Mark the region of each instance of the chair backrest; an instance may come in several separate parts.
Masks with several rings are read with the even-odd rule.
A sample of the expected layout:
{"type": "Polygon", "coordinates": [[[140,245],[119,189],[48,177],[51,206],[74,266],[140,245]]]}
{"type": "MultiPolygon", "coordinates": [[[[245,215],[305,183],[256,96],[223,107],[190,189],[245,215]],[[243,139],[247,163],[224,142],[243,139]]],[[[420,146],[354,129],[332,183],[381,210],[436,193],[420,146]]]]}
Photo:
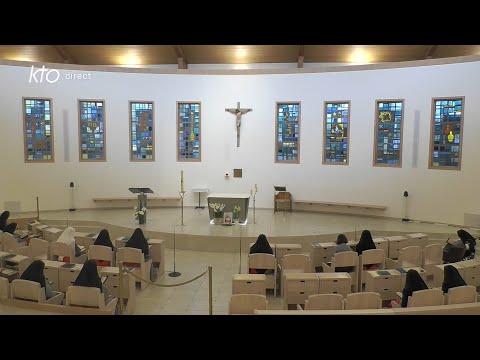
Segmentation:
{"type": "Polygon", "coordinates": [[[335,253],[333,257],[332,258],[332,264],[331,262],[332,267],[340,267],[353,266],[358,267],[358,256],[357,252],[351,251],[347,251],[345,252],[335,253]]]}
{"type": "Polygon", "coordinates": [[[274,255],[272,254],[256,253],[254,254],[249,254],[248,259],[248,267],[252,269],[271,269],[275,270],[276,266],[276,260],[274,255]]]}
{"type": "Polygon", "coordinates": [[[424,257],[423,258],[423,265],[428,264],[442,264],[443,251],[443,247],[442,244],[431,244],[424,247],[423,252],[424,257]]]}
{"type": "Polygon", "coordinates": [[[283,257],[282,266],[282,270],[287,269],[303,269],[305,273],[307,273],[311,272],[311,267],[310,256],[305,254],[288,254],[283,257]]]}
{"type": "Polygon", "coordinates": [[[3,299],[10,298],[10,284],[7,278],[1,277],[0,278],[0,299],[3,299]]]}
{"type": "Polygon", "coordinates": [[[409,298],[407,303],[407,307],[435,306],[444,304],[444,300],[443,291],[440,289],[427,289],[423,290],[414,291],[409,298]]]}
{"type": "Polygon", "coordinates": [[[359,265],[363,268],[364,265],[378,264],[378,269],[384,269],[385,265],[385,251],[382,249],[373,249],[369,250],[366,250],[361,253],[363,254],[359,256],[359,265]]]}
{"type": "Polygon", "coordinates": [[[280,192],[276,195],[275,196],[275,200],[291,200],[292,198],[292,196],[290,192],[280,192]]]}
{"type": "Polygon", "coordinates": [[[265,295],[251,294],[237,294],[231,296],[229,303],[229,314],[254,314],[255,309],[262,310],[266,310],[267,308],[268,302],[265,295]]]}
{"type": "Polygon", "coordinates": [[[20,245],[13,235],[7,232],[2,233],[3,251],[5,252],[12,253],[16,253],[17,249],[21,246],[20,245]]]}
{"type": "Polygon", "coordinates": [[[404,267],[422,267],[422,250],[420,246],[409,246],[399,250],[399,254],[398,258],[399,266],[404,267]]]}
{"type": "Polygon", "coordinates": [[[104,296],[99,288],[93,287],[73,286],[69,286],[67,290],[66,297],[66,306],[75,306],[93,308],[97,308],[101,309],[105,307],[105,303],[104,296]]]}
{"type": "Polygon", "coordinates": [[[75,256],[75,252],[73,247],[65,243],[59,242],[52,242],[50,246],[50,248],[52,260],[57,260],[59,256],[64,257],[69,257],[71,262],[75,256]]]}
{"type": "Polygon", "coordinates": [[[30,251],[30,257],[36,259],[48,259],[49,257],[49,250],[50,244],[48,241],[36,238],[31,238],[30,241],[29,245],[30,251]]]}
{"type": "Polygon", "coordinates": [[[145,261],[144,255],[140,249],[127,247],[122,247],[117,250],[116,259],[117,265],[121,262],[133,263],[140,264],[144,263],[145,261]]]}
{"type": "Polygon", "coordinates": [[[46,301],[45,290],[39,283],[27,280],[17,279],[12,281],[11,288],[11,295],[13,299],[17,299],[42,303],[46,301]]]}
{"type": "Polygon", "coordinates": [[[317,294],[315,295],[310,295],[305,302],[305,310],[343,310],[345,306],[345,302],[343,296],[340,294],[317,294]]]}
{"type": "Polygon", "coordinates": [[[450,288],[446,297],[447,299],[447,304],[445,305],[457,304],[472,303],[477,302],[477,294],[475,286],[468,285],[466,286],[462,286],[450,288]]]}
{"type": "Polygon", "coordinates": [[[382,304],[380,294],[372,292],[362,292],[356,293],[347,294],[346,300],[346,304],[345,306],[346,310],[357,309],[380,309],[382,304]]]}
{"type": "Polygon", "coordinates": [[[110,247],[106,246],[96,245],[91,245],[88,249],[88,258],[91,259],[97,260],[110,261],[110,262],[113,267],[113,251],[110,247]]]}

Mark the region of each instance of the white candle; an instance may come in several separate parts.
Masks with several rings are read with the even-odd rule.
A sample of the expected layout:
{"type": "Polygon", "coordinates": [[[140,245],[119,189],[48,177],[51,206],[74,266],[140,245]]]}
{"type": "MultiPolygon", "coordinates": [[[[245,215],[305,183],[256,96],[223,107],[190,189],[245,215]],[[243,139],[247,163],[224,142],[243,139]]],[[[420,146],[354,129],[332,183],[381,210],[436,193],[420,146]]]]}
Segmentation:
{"type": "Polygon", "coordinates": [[[257,193],[258,191],[257,184],[255,184],[255,189],[257,193]]]}
{"type": "Polygon", "coordinates": [[[252,189],[251,188],[250,193],[252,197],[253,193],[252,189]]]}
{"type": "Polygon", "coordinates": [[[184,192],[184,183],[183,174],[183,170],[181,170],[181,192],[184,192]]]}

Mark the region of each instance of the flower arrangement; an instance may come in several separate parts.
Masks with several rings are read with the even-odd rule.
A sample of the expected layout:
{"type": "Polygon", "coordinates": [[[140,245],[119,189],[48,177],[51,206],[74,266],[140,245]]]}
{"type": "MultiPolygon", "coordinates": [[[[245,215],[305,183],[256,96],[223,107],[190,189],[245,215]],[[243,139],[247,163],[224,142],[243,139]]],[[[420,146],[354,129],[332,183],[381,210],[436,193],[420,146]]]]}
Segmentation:
{"type": "Polygon", "coordinates": [[[217,218],[223,218],[223,210],[225,207],[225,205],[223,204],[217,203],[213,203],[209,205],[214,211],[214,217],[217,218]]]}
{"type": "Polygon", "coordinates": [[[144,216],[146,214],[147,210],[144,206],[140,211],[139,211],[137,207],[134,207],[134,215],[135,219],[139,220],[139,216],[144,216]]]}
{"type": "Polygon", "coordinates": [[[237,205],[235,205],[233,211],[234,209],[234,213],[233,216],[234,220],[238,220],[239,218],[239,211],[242,209],[237,205]]]}

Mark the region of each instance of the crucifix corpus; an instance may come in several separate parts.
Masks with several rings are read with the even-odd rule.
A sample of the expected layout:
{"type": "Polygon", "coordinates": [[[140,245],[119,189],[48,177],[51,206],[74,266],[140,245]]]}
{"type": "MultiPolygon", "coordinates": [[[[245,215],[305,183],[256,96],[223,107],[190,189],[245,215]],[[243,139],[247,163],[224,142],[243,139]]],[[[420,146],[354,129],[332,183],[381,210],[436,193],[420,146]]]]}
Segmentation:
{"type": "Polygon", "coordinates": [[[237,108],[228,108],[224,111],[229,112],[235,115],[236,115],[236,119],[237,137],[237,147],[241,146],[240,145],[240,132],[241,120],[241,116],[246,113],[252,111],[252,109],[244,108],[240,108],[240,102],[237,102],[237,108]]]}

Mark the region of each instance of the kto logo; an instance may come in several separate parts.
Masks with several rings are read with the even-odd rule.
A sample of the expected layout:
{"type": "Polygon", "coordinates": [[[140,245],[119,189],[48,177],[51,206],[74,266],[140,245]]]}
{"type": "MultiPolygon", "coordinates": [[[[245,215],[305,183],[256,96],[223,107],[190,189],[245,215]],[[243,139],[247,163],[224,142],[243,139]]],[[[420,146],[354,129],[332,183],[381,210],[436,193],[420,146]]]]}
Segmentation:
{"type": "Polygon", "coordinates": [[[60,76],[60,74],[58,70],[45,68],[45,64],[40,68],[35,70],[34,66],[31,67],[31,70],[29,79],[29,83],[32,83],[32,79],[34,83],[42,83],[44,79],[49,83],[55,83],[59,80],[60,76]]]}

